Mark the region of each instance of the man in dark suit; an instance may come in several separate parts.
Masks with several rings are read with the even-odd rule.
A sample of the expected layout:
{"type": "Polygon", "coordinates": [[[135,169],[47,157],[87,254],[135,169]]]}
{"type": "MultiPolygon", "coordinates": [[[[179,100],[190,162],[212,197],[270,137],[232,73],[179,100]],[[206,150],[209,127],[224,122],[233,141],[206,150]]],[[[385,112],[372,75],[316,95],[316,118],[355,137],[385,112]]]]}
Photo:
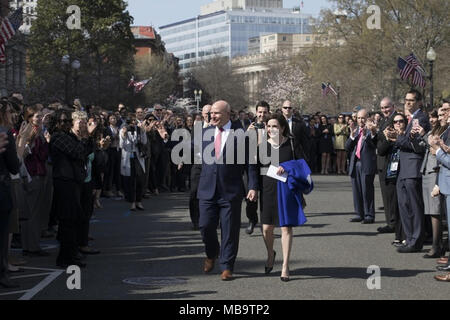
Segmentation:
{"type": "MultiPolygon", "coordinates": [[[[270,105],[265,101],[259,101],[256,105],[256,117],[255,122],[250,124],[247,130],[256,130],[258,137],[258,141],[262,141],[259,139],[263,136],[268,116],[270,115],[270,105]]],[[[246,202],[246,215],[249,220],[249,224],[245,232],[250,235],[253,233],[254,229],[258,222],[258,215],[257,211],[258,207],[258,202],[251,201],[247,199],[246,202]]],[[[260,212],[262,211],[262,198],[260,198],[260,204],[259,202],[260,212]]],[[[262,175],[259,175],[259,183],[262,183],[261,179],[262,175]]],[[[248,173],[246,170],[246,176],[248,173]]]]}
{"type": "MultiPolygon", "coordinates": [[[[199,230],[199,201],[197,197],[198,183],[200,178],[202,166],[201,161],[201,153],[193,152],[191,156],[192,163],[190,177],[190,195],[189,208],[191,221],[193,225],[193,230],[199,230]]],[[[209,127],[209,118],[211,107],[211,105],[207,104],[202,109],[202,116],[203,122],[195,124],[191,133],[192,141],[194,141],[197,132],[201,132],[203,128],[209,127]]]]}
{"type": "Polygon", "coordinates": [[[353,125],[351,128],[351,134],[346,143],[345,148],[350,155],[349,175],[351,176],[354,205],[356,216],[349,221],[354,222],[361,222],[364,224],[370,224],[374,223],[375,219],[374,192],[374,179],[376,172],[376,158],[377,130],[376,125],[372,120],[368,119],[368,113],[364,108],[357,113],[357,126],[353,125]]]}
{"type": "Polygon", "coordinates": [[[220,266],[222,273],[221,277],[223,281],[231,280],[238,249],[241,218],[241,207],[244,194],[244,187],[242,178],[246,165],[248,169],[248,187],[249,191],[247,198],[253,201],[257,200],[257,184],[258,174],[256,165],[248,165],[248,158],[245,165],[237,163],[237,154],[247,153],[248,150],[237,150],[237,138],[232,133],[233,128],[230,120],[231,108],[226,101],[218,101],[211,107],[211,127],[204,130],[204,136],[211,136],[213,141],[203,141],[202,146],[203,164],[197,194],[199,200],[200,218],[200,228],[207,257],[204,263],[203,272],[209,272],[213,270],[215,261],[220,254],[220,266]],[[221,227],[221,244],[219,245],[217,230],[219,219],[221,227]],[[232,147],[234,151],[234,159],[228,159],[227,152],[232,147]],[[211,149],[211,143],[214,147],[212,153],[203,152],[211,149]]]}
{"type": "Polygon", "coordinates": [[[386,144],[386,138],[383,133],[387,127],[393,127],[393,120],[396,114],[395,107],[391,99],[387,97],[381,101],[380,106],[383,117],[379,123],[379,131],[377,145],[378,154],[377,157],[377,167],[383,203],[386,219],[386,226],[378,228],[379,233],[394,233],[397,224],[401,223],[399,215],[396,188],[396,184],[386,179],[386,174],[389,163],[389,158],[385,156],[379,156],[380,149],[385,142],[386,144]]]}
{"type": "Polygon", "coordinates": [[[251,123],[249,119],[247,118],[246,117],[246,112],[244,110],[240,110],[242,111],[239,111],[239,117],[238,121],[242,124],[241,125],[245,132],[251,123]]]}
{"type": "Polygon", "coordinates": [[[399,247],[397,251],[403,253],[417,252],[421,250],[423,246],[423,241],[424,207],[422,191],[422,175],[420,171],[424,156],[424,150],[417,150],[413,147],[412,140],[419,138],[419,134],[416,130],[419,126],[425,130],[425,133],[430,130],[430,125],[428,116],[425,112],[421,110],[422,98],[421,93],[413,89],[406,94],[405,103],[405,114],[408,115],[408,123],[405,133],[397,136],[396,145],[400,150],[399,172],[397,182],[397,190],[399,209],[403,228],[406,238],[406,243],[404,247],[399,247]]]}
{"type": "Polygon", "coordinates": [[[289,125],[290,132],[294,139],[294,144],[295,148],[301,147],[303,153],[302,157],[307,161],[307,157],[306,152],[309,148],[310,131],[309,133],[303,119],[298,119],[293,116],[293,109],[291,101],[287,100],[283,102],[282,111],[284,117],[285,117],[289,125]]]}

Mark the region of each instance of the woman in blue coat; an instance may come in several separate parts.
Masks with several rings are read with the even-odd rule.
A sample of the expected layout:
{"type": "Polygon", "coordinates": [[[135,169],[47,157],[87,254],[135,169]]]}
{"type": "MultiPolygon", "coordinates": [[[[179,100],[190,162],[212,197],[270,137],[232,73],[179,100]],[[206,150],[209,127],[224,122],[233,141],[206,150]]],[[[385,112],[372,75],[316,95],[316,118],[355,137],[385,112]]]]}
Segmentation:
{"type": "Polygon", "coordinates": [[[267,155],[270,160],[261,165],[261,174],[263,175],[261,193],[263,201],[261,216],[261,220],[263,227],[263,235],[267,250],[268,257],[265,268],[265,274],[271,273],[275,261],[276,253],[273,249],[274,239],[274,229],[278,224],[282,230],[283,266],[281,276],[282,281],[289,281],[289,260],[292,246],[293,232],[292,228],[303,224],[307,221],[303,214],[302,203],[302,193],[300,190],[304,187],[305,194],[311,190],[307,190],[311,185],[306,182],[308,177],[311,173],[304,159],[296,160],[303,153],[300,145],[295,145],[289,134],[289,126],[286,120],[282,115],[274,114],[269,119],[266,127],[268,136],[268,140],[262,143],[267,143],[267,155]],[[270,165],[277,167],[277,173],[280,175],[287,172],[288,176],[286,183],[267,176],[267,172],[270,165]]]}

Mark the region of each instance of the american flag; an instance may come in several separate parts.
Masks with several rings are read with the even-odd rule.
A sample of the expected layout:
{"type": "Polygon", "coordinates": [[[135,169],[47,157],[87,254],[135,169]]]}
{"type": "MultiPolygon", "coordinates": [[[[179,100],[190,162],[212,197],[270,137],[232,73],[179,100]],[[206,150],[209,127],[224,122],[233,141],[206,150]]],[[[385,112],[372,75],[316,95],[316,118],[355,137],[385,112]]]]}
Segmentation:
{"type": "Polygon", "coordinates": [[[413,85],[422,87],[423,89],[426,85],[425,78],[425,72],[417,59],[412,52],[406,59],[399,57],[398,62],[398,67],[400,70],[400,76],[402,80],[407,80],[412,74],[412,81],[413,85]]]}
{"type": "Polygon", "coordinates": [[[139,82],[134,82],[134,89],[135,93],[139,93],[151,80],[153,78],[148,78],[150,79],[143,80],[139,82]]]}
{"type": "Polygon", "coordinates": [[[135,82],[135,80],[134,76],[132,76],[128,85],[128,89],[129,88],[132,86],[134,86],[135,82]]]}
{"type": "Polygon", "coordinates": [[[18,8],[13,14],[8,17],[3,18],[1,23],[0,30],[0,62],[5,64],[6,60],[6,54],[5,56],[6,49],[6,45],[10,39],[14,36],[19,28],[23,22],[23,7],[18,8]]]}
{"type": "Polygon", "coordinates": [[[328,95],[328,93],[332,92],[333,93],[337,96],[337,94],[336,90],[332,87],[330,83],[324,84],[326,83],[322,83],[322,94],[324,97],[328,95]]]}

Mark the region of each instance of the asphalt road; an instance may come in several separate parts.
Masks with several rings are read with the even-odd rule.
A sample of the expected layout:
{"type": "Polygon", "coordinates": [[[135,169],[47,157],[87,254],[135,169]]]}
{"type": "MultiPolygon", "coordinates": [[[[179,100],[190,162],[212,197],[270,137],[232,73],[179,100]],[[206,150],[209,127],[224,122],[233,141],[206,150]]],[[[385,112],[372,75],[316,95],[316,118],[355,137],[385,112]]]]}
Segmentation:
{"type": "MultiPolygon", "coordinates": [[[[250,236],[245,233],[247,222],[243,205],[241,237],[238,257],[235,267],[235,281],[221,282],[219,266],[209,275],[202,274],[204,247],[198,231],[192,231],[187,207],[188,194],[177,193],[154,196],[144,202],[147,211],[129,213],[127,204],[122,201],[102,199],[104,209],[97,210],[91,225],[91,234],[95,239],[91,244],[101,250],[101,254],[86,258],[87,268],[81,270],[81,289],[68,290],[67,282],[70,275],[55,266],[57,244],[55,240],[46,240],[43,244],[50,249],[51,256],[43,258],[30,258],[27,267],[42,269],[25,269],[15,280],[21,284],[21,289],[9,290],[0,289],[0,299],[139,299],[254,300],[367,299],[391,300],[402,299],[448,299],[448,284],[435,281],[435,260],[421,258],[430,246],[425,246],[423,253],[399,254],[392,245],[393,234],[378,234],[376,229],[384,224],[384,213],[377,211],[376,224],[368,225],[349,222],[353,209],[350,180],[347,176],[314,176],[315,189],[306,199],[308,205],[306,211],[308,221],[305,226],[294,229],[294,239],[290,265],[291,271],[291,282],[285,283],[280,281],[282,254],[280,239],[280,230],[276,229],[275,249],[278,253],[274,270],[269,276],[263,274],[266,255],[264,243],[259,228],[250,236]],[[367,272],[368,267],[373,265],[380,267],[380,289],[368,289],[367,282],[372,273],[367,272]],[[139,286],[135,281],[147,283],[139,286]]],[[[376,188],[376,207],[381,206],[381,194],[376,188]]]]}

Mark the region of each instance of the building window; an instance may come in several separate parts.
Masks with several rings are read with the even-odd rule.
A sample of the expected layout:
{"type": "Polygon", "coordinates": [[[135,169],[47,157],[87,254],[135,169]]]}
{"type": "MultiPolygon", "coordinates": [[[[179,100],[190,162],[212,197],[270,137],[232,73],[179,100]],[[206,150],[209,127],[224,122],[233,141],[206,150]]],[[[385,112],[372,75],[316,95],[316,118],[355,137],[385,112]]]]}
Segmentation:
{"type": "Polygon", "coordinates": [[[306,39],[307,42],[310,42],[311,40],[310,36],[307,36],[306,39]]]}
{"type": "Polygon", "coordinates": [[[286,41],[287,40],[285,36],[283,36],[283,41],[286,41]]]}

